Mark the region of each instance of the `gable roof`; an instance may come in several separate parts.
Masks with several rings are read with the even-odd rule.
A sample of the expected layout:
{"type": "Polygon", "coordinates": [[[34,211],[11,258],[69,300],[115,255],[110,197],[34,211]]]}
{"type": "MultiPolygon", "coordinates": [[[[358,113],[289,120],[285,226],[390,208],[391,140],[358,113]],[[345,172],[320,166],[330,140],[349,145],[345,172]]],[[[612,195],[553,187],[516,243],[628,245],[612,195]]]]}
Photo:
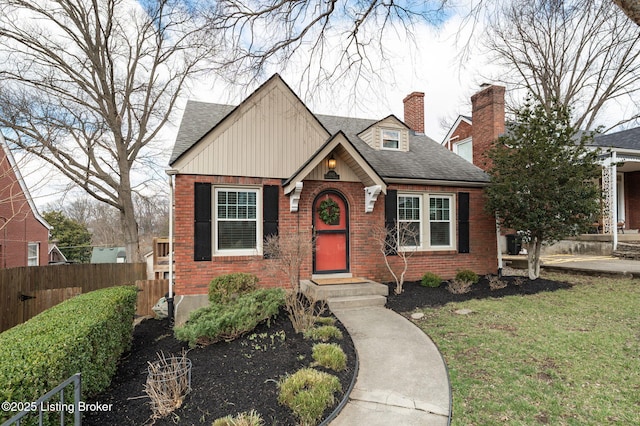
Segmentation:
{"type": "Polygon", "coordinates": [[[604,135],[597,135],[594,139],[594,145],[605,148],[614,148],[634,150],[640,150],[640,126],[635,128],[604,135]]]}
{"type": "MultiPolygon", "coordinates": [[[[357,135],[382,120],[377,120],[314,114],[310,112],[304,103],[294,94],[297,99],[327,132],[327,140],[341,132],[376,173],[387,182],[443,183],[452,183],[472,185],[485,185],[489,183],[489,177],[484,171],[451,152],[429,137],[409,130],[409,151],[375,150],[357,135]]],[[[223,123],[237,110],[272,80],[278,79],[290,90],[277,73],[239,105],[236,106],[189,101],[185,109],[170,161],[171,166],[206,136],[223,123]]],[[[305,161],[295,165],[295,170],[300,170],[304,165],[305,161]]],[[[384,118],[395,117],[391,115],[384,118]]]]}
{"type": "Polygon", "coordinates": [[[378,120],[362,119],[321,115],[316,116],[332,134],[342,130],[360,153],[376,171],[382,177],[388,182],[411,180],[422,181],[447,182],[489,183],[489,176],[479,168],[468,162],[425,135],[418,135],[409,130],[409,152],[386,150],[375,150],[359,138],[357,135],[365,129],[378,122],[378,120]]]}
{"type": "Polygon", "coordinates": [[[468,116],[463,115],[459,115],[453,124],[448,132],[444,137],[441,143],[443,145],[445,145],[449,140],[457,129],[460,124],[464,122],[465,123],[469,125],[472,125],[472,118],[468,116]]]}
{"type": "Polygon", "coordinates": [[[370,186],[379,185],[383,193],[386,193],[386,184],[385,182],[358,151],[341,130],[328,140],[318,151],[289,178],[283,183],[285,195],[289,193],[294,189],[296,182],[302,180],[330,154],[335,150],[339,154],[349,157],[352,167],[363,184],[370,186]]]}
{"type": "Polygon", "coordinates": [[[0,131],[0,144],[5,155],[25,197],[35,219],[43,225],[47,230],[51,230],[53,228],[40,214],[37,209],[26,184],[22,176],[10,149],[2,133],[0,131]]]}

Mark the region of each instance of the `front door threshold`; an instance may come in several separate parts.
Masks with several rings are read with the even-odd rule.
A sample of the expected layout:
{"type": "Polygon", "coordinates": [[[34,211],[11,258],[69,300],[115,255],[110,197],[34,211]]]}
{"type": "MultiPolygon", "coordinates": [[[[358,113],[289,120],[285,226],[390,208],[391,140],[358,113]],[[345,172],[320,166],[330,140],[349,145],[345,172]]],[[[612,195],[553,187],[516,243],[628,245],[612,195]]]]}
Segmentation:
{"type": "Polygon", "coordinates": [[[353,278],[353,275],[350,273],[330,273],[326,274],[312,274],[312,279],[322,279],[341,278],[353,278]]]}

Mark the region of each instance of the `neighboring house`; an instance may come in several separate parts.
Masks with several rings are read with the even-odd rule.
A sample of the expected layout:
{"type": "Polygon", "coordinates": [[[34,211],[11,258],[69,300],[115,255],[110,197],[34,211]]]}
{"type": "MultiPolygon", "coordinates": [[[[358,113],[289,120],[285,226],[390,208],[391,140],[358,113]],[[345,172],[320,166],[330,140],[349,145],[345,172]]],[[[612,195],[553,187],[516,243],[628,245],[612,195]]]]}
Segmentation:
{"type": "Polygon", "coordinates": [[[0,132],[0,203],[0,268],[8,268],[24,266],[42,266],[48,264],[48,251],[49,231],[51,227],[38,212],[14,158],[4,138],[0,132]]]}
{"type": "MultiPolygon", "coordinates": [[[[609,235],[607,240],[612,242],[614,251],[619,238],[618,233],[640,230],[640,127],[629,130],[596,136],[592,147],[601,149],[602,178],[601,183],[603,190],[603,218],[594,224],[594,230],[609,235]]],[[[472,97],[472,116],[459,116],[441,143],[445,147],[483,169],[488,170],[489,164],[484,154],[490,147],[492,142],[505,131],[504,86],[483,85],[481,91],[472,97]],[[479,127],[473,123],[482,123],[479,127]]]]}
{"type": "Polygon", "coordinates": [[[168,279],[169,275],[169,237],[154,237],[152,244],[153,250],[144,255],[145,262],[147,266],[147,280],[164,279],[168,279]]]}
{"type": "MultiPolygon", "coordinates": [[[[418,280],[427,270],[451,279],[459,269],[470,269],[480,274],[496,273],[497,261],[495,218],[483,211],[483,189],[490,179],[483,171],[452,153],[424,134],[424,94],[415,92],[404,98],[404,122],[392,115],[379,120],[316,115],[309,110],[279,75],[275,75],[237,106],[192,102],[187,103],[170,161],[175,177],[175,287],[178,294],[203,298],[212,278],[224,273],[245,272],[258,275],[262,286],[283,286],[287,279],[269,271],[262,247],[263,238],[270,234],[301,233],[309,239],[315,238],[314,252],[302,263],[301,279],[337,274],[387,281],[392,279],[384,264],[384,259],[371,234],[372,228],[406,221],[419,232],[418,246],[401,248],[417,252],[411,257],[407,280],[418,280]],[[339,206],[339,217],[328,224],[321,219],[318,208],[328,202],[339,206]]],[[[391,256],[391,262],[397,265],[398,256],[391,256]]]]}
{"type": "Polygon", "coordinates": [[[48,264],[55,264],[68,263],[66,256],[62,253],[55,243],[48,243],[48,264]]]}
{"type": "Polygon", "coordinates": [[[90,263],[126,263],[126,252],[125,247],[93,247],[92,252],[90,263]]]}
{"type": "Polygon", "coordinates": [[[640,229],[640,127],[632,129],[598,136],[594,140],[594,147],[600,148],[602,152],[601,160],[603,165],[602,182],[604,199],[603,232],[613,234],[616,238],[614,246],[617,242],[618,224],[621,228],[620,231],[640,229]]]}

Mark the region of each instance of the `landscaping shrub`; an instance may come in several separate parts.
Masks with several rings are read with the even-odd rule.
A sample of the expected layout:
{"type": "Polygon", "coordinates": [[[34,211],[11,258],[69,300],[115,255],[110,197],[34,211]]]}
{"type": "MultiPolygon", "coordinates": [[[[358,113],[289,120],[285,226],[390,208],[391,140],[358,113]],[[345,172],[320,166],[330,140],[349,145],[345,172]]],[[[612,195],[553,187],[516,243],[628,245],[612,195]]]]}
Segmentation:
{"type": "Polygon", "coordinates": [[[182,327],[176,328],[175,333],[176,338],[183,341],[188,341],[192,348],[197,344],[208,344],[223,340],[232,340],[254,329],[259,323],[269,320],[277,315],[285,300],[285,292],[281,289],[260,289],[240,296],[224,304],[214,304],[197,310],[192,313],[187,323],[182,327]]]}
{"type": "Polygon", "coordinates": [[[507,287],[507,282],[501,279],[500,278],[499,276],[495,275],[488,275],[487,277],[489,284],[490,290],[493,291],[501,289],[507,287]]]}
{"type": "Polygon", "coordinates": [[[470,291],[471,287],[473,283],[470,281],[455,279],[448,283],[447,289],[450,293],[457,294],[464,294],[470,291]]]}
{"type": "Polygon", "coordinates": [[[286,295],[285,302],[285,307],[288,313],[289,318],[296,333],[303,333],[313,327],[319,318],[327,308],[326,301],[317,299],[313,296],[305,295],[299,292],[289,290],[286,295]]]}
{"type": "Polygon", "coordinates": [[[440,286],[443,280],[440,276],[434,273],[428,272],[426,272],[423,276],[421,282],[422,287],[427,287],[436,288],[440,286]]]}
{"type": "Polygon", "coordinates": [[[325,317],[321,316],[315,319],[315,323],[317,324],[324,325],[335,325],[336,321],[336,319],[334,317],[330,316],[325,317]]]}
{"type": "Polygon", "coordinates": [[[347,359],[346,355],[340,346],[334,343],[320,343],[313,346],[312,351],[312,356],[315,362],[315,364],[335,371],[341,371],[345,369],[347,359]]]}
{"type": "Polygon", "coordinates": [[[209,286],[209,299],[212,304],[226,304],[242,295],[256,290],[258,281],[258,277],[252,274],[244,273],[232,273],[219,276],[212,280],[209,286]]]}
{"type": "Polygon", "coordinates": [[[336,326],[332,325],[323,325],[325,326],[316,327],[306,330],[303,334],[304,338],[326,342],[332,339],[342,339],[343,337],[342,333],[336,326]]]}
{"type": "MultiPolygon", "coordinates": [[[[34,401],[77,372],[82,372],[82,390],[83,398],[91,397],[107,388],[116,370],[117,363],[122,353],[130,348],[137,295],[137,289],[132,285],[104,289],[82,294],[48,309],[31,319],[0,334],[0,400],[17,402],[34,401]]],[[[1,412],[0,420],[5,420],[17,413],[1,412]]]]}
{"type": "Polygon", "coordinates": [[[212,426],[264,426],[264,421],[260,415],[260,414],[253,410],[247,413],[246,412],[240,413],[235,416],[230,415],[223,418],[216,419],[212,424],[212,426]]]}
{"type": "Polygon", "coordinates": [[[479,278],[478,274],[470,270],[461,270],[457,272],[455,279],[459,281],[467,281],[473,284],[474,284],[478,283],[479,279],[479,278]]]}
{"type": "Polygon", "coordinates": [[[342,389],[339,379],[333,375],[310,368],[303,368],[292,375],[288,375],[279,382],[279,389],[278,402],[289,407],[300,420],[301,424],[307,426],[316,425],[320,419],[325,409],[334,403],[335,398],[333,393],[338,392],[342,389]]]}

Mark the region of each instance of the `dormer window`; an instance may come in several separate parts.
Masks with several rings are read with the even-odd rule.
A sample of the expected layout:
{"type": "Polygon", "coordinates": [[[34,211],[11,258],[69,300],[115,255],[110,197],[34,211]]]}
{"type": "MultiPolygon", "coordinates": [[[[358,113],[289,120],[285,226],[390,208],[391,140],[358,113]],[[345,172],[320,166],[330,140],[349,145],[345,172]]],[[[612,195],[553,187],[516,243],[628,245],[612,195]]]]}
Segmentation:
{"type": "Polygon", "coordinates": [[[382,129],[382,149],[398,150],[400,146],[399,142],[400,138],[400,132],[397,130],[392,130],[382,129]]]}

